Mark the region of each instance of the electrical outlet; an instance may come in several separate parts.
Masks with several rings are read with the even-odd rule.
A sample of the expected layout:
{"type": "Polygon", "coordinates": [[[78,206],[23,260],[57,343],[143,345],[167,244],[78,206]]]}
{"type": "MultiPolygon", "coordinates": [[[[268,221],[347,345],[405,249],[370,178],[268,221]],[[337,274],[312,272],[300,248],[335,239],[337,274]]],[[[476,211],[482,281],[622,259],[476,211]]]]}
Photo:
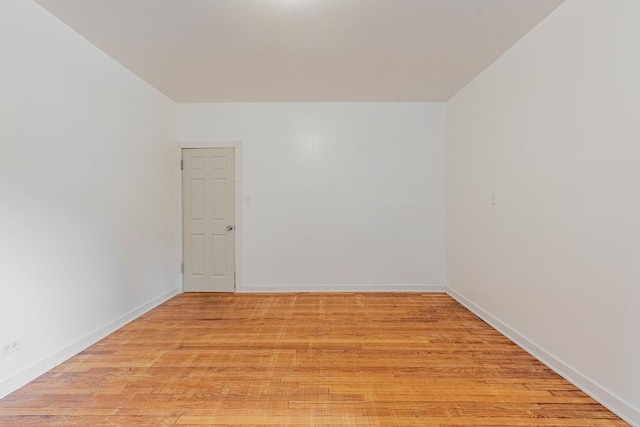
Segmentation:
{"type": "Polygon", "coordinates": [[[23,340],[19,339],[12,342],[4,343],[2,346],[2,357],[4,357],[12,353],[21,349],[22,347],[22,341],[23,340]]]}

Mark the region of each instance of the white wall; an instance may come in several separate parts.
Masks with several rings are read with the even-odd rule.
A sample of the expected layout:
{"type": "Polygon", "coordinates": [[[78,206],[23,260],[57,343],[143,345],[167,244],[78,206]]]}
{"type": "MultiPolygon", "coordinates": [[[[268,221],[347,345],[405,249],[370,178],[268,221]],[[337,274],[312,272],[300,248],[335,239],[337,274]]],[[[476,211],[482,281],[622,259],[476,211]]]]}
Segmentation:
{"type": "Polygon", "coordinates": [[[454,293],[528,345],[531,349],[625,417],[640,426],[640,27],[640,1],[569,0],[449,101],[447,113],[447,226],[448,284],[454,293]],[[490,193],[497,193],[497,206],[490,206],[490,193]]]}
{"type": "Polygon", "coordinates": [[[245,104],[184,104],[177,107],[178,141],[241,141],[242,157],[243,224],[243,290],[339,290],[422,289],[444,285],[444,103],[249,103],[245,104]]]}
{"type": "Polygon", "coordinates": [[[30,0],[3,0],[0,4],[0,186],[0,344],[22,338],[23,349],[0,359],[0,397],[77,351],[136,314],[171,294],[178,285],[176,187],[175,104],[130,73],[30,0]]]}

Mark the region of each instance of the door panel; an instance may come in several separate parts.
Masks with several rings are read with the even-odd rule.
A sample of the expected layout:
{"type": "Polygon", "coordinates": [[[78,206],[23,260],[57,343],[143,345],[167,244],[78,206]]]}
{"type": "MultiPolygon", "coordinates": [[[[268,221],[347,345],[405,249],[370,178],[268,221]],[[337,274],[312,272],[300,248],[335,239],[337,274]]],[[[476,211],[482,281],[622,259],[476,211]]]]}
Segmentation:
{"type": "Polygon", "coordinates": [[[234,148],[208,148],[204,149],[183,149],[183,225],[184,291],[225,292],[233,292],[235,288],[235,199],[234,148]]]}

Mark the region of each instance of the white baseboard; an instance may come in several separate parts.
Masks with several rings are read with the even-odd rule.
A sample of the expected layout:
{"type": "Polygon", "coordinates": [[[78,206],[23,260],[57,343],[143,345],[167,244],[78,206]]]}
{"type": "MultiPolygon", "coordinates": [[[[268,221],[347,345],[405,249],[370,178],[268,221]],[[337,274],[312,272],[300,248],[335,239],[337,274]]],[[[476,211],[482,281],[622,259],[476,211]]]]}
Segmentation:
{"type": "Polygon", "coordinates": [[[445,285],[411,284],[386,284],[360,285],[338,284],[316,285],[276,285],[260,284],[258,285],[245,285],[237,291],[240,293],[293,293],[316,292],[344,293],[353,292],[445,292],[445,285]]]}
{"type": "Polygon", "coordinates": [[[0,383],[0,399],[20,388],[68,359],[84,350],[152,309],[178,294],[180,289],[174,288],[131,311],[110,323],[51,355],[15,374],[0,383]]]}
{"type": "Polygon", "coordinates": [[[607,408],[632,425],[640,427],[640,412],[628,403],[579,372],[549,352],[534,343],[525,336],[509,326],[454,290],[447,287],[446,292],[468,309],[524,350],[607,408]]]}

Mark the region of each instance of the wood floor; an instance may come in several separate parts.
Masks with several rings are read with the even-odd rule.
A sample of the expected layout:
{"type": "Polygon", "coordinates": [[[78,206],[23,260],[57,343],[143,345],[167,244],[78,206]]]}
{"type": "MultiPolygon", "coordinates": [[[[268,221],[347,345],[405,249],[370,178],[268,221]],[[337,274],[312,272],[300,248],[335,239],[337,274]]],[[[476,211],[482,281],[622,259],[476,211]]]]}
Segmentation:
{"type": "Polygon", "coordinates": [[[0,426],[202,425],[211,426],[571,426],[615,426],[628,425],[505,338],[445,294],[181,294],[152,311],[14,393],[0,401],[0,426]]]}

